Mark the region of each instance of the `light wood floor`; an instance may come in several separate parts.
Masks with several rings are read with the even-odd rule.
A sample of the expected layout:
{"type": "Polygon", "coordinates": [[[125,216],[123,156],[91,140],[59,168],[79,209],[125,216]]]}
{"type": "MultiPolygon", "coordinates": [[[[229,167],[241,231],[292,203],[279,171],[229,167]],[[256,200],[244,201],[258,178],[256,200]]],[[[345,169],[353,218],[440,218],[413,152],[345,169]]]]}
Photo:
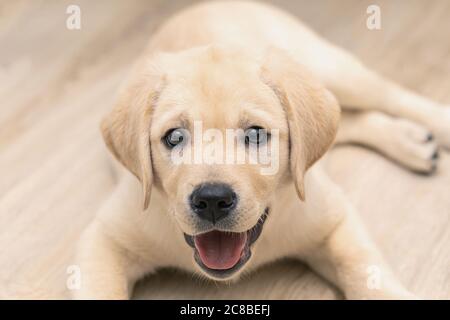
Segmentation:
{"type": "MultiPolygon", "coordinates": [[[[112,104],[121,80],[157,25],[172,12],[187,5],[191,1],[142,1],[78,0],[82,13],[82,30],[70,31],[65,28],[66,8],[73,1],[13,1],[1,0],[0,5],[0,298],[68,298],[66,269],[73,261],[74,248],[79,235],[114,186],[114,182],[105,165],[108,156],[102,143],[98,128],[99,119],[112,104]]],[[[437,174],[431,177],[419,176],[406,171],[375,153],[356,147],[347,146],[335,149],[327,160],[330,176],[341,185],[360,212],[371,233],[399,277],[411,291],[424,298],[450,298],[450,157],[444,153],[437,174]]],[[[405,85],[439,101],[450,103],[450,2],[445,0],[435,1],[292,1],[278,3],[308,23],[325,37],[353,52],[371,67],[405,85]],[[366,7],[374,2],[382,8],[382,30],[370,31],[365,27],[366,7]]],[[[135,298],[235,298],[328,299],[341,298],[341,294],[298,262],[288,261],[267,267],[232,286],[210,284],[193,276],[168,269],[139,283],[135,292],[135,298]]]]}

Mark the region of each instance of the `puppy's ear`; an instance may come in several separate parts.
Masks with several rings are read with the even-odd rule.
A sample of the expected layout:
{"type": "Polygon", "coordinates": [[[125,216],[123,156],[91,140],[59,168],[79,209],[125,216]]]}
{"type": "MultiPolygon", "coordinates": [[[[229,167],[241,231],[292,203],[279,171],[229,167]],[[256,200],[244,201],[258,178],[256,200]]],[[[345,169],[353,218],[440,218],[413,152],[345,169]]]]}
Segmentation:
{"type": "Polygon", "coordinates": [[[123,165],[140,180],[143,188],[143,204],[144,210],[147,209],[150,199],[152,182],[153,178],[151,160],[150,137],[150,125],[153,106],[157,99],[162,83],[162,76],[149,62],[141,61],[136,65],[119,94],[116,104],[113,109],[103,120],[101,124],[101,128],[104,140],[107,146],[119,162],[123,165]]]}
{"type": "Polygon", "coordinates": [[[288,120],[290,145],[290,159],[291,171],[299,198],[305,201],[304,178],[305,171],[316,162],[328,149],[332,143],[336,134],[340,116],[340,108],[334,96],[327,90],[302,66],[289,56],[288,52],[275,48],[269,48],[265,55],[262,67],[262,73],[263,81],[275,91],[283,107],[288,120]]]}

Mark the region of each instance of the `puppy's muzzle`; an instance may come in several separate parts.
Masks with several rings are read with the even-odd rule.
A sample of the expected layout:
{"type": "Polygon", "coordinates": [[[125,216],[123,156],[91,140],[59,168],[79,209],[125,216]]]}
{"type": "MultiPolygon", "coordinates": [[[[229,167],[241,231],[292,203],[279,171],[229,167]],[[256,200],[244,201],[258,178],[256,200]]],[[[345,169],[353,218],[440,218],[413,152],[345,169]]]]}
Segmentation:
{"type": "Polygon", "coordinates": [[[190,205],[192,209],[201,219],[206,220],[214,224],[218,221],[228,216],[235,208],[237,204],[237,197],[233,190],[227,184],[213,183],[208,183],[206,184],[202,184],[193,191],[190,197],[190,205]]]}

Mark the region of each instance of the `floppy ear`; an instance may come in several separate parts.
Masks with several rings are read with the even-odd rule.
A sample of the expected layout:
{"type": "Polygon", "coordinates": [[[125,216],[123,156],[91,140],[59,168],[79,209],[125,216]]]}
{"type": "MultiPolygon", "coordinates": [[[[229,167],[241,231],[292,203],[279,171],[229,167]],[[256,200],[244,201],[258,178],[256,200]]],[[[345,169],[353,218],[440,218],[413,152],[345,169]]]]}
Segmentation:
{"type": "Polygon", "coordinates": [[[288,121],[290,145],[290,161],[291,171],[299,198],[305,201],[304,176],[306,170],[316,162],[328,149],[332,143],[336,134],[340,116],[340,108],[334,96],[327,90],[302,66],[289,56],[287,52],[276,48],[270,48],[265,56],[262,68],[263,79],[276,93],[285,111],[288,121]]]}
{"type": "Polygon", "coordinates": [[[156,101],[161,86],[162,78],[149,63],[142,62],[137,64],[128,80],[123,87],[119,94],[117,102],[113,109],[103,120],[101,124],[101,128],[104,140],[107,146],[116,158],[122,164],[140,180],[143,188],[143,209],[147,209],[149,203],[153,178],[151,161],[150,144],[150,125],[153,106],[156,101]]]}

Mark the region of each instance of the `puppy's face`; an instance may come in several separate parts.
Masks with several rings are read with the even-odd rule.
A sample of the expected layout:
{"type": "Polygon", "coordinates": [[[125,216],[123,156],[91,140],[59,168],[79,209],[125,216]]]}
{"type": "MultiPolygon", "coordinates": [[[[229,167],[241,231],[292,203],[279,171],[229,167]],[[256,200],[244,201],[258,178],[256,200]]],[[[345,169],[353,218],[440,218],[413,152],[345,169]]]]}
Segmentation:
{"type": "Polygon", "coordinates": [[[229,279],[240,272],[252,255],[252,246],[260,235],[279,186],[294,179],[300,198],[304,198],[303,173],[326,149],[333,139],[337,120],[336,104],[323,88],[308,84],[303,72],[292,70],[294,62],[280,51],[259,58],[245,51],[208,47],[160,57],[142,68],[126,91],[126,96],[113,116],[106,119],[103,128],[106,142],[121,162],[142,181],[147,200],[152,183],[166,195],[171,214],[184,234],[187,245],[192,247],[194,260],[202,272],[213,279],[229,279]],[[125,120],[116,119],[118,111],[121,115],[125,120]],[[330,111],[324,108],[331,104],[330,111]],[[306,134],[316,136],[308,138],[306,134]]]}
{"type": "Polygon", "coordinates": [[[260,79],[260,66],[252,58],[240,52],[228,52],[215,47],[186,53],[171,60],[171,72],[166,73],[166,82],[154,110],[150,137],[154,172],[157,183],[165,193],[172,208],[172,213],[186,237],[187,242],[194,248],[196,262],[210,275],[221,279],[235,273],[250,257],[250,247],[257,238],[270,208],[273,194],[286,170],[288,163],[288,128],[284,112],[274,91],[260,79]],[[262,152],[263,148],[273,164],[277,161],[278,167],[270,174],[264,174],[265,165],[257,161],[250,162],[251,153],[262,152]],[[176,165],[174,157],[182,153],[186,157],[182,163],[176,165]],[[238,155],[245,156],[244,161],[238,161],[238,155]]]}

